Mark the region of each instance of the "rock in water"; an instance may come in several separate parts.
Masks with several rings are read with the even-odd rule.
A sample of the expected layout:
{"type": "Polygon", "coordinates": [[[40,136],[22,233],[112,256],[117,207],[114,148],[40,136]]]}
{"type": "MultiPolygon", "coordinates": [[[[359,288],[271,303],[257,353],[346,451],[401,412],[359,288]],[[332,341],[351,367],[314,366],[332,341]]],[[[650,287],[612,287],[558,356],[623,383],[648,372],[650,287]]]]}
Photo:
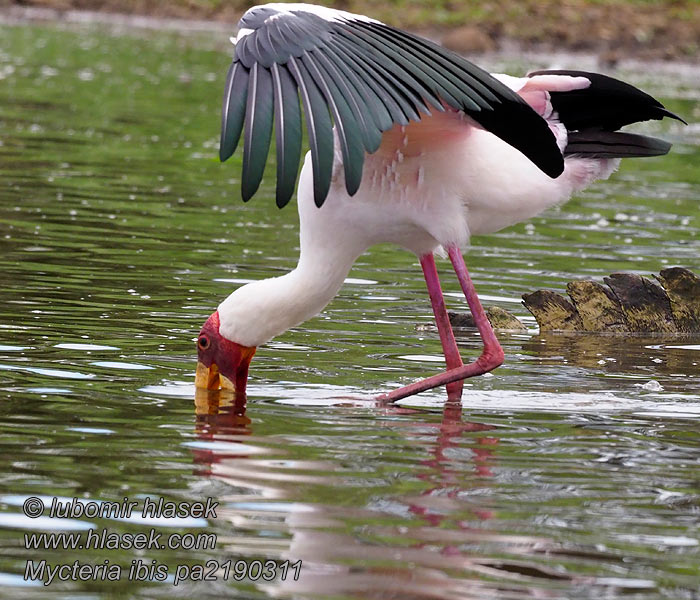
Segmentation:
{"type": "Polygon", "coordinates": [[[611,290],[596,282],[595,281],[572,281],[567,284],[567,293],[571,298],[581,320],[584,331],[597,332],[607,331],[622,332],[627,331],[628,327],[624,313],[615,295],[611,290]]]}
{"type": "Polygon", "coordinates": [[[528,309],[535,317],[542,331],[580,331],[584,328],[581,318],[572,304],[559,294],[546,290],[539,290],[529,294],[522,294],[523,302],[528,309]]]}
{"type": "Polygon", "coordinates": [[[627,331],[632,332],[663,333],[673,333],[678,331],[672,315],[670,301],[664,289],[659,285],[648,279],[632,273],[615,273],[608,277],[604,278],[605,283],[611,288],[620,304],[628,326],[627,331]]]}
{"type": "Polygon", "coordinates": [[[679,331],[686,333],[700,332],[700,277],[687,269],[680,267],[672,267],[661,271],[657,278],[666,290],[670,302],[673,318],[679,331]]]}
{"type": "MultiPolygon", "coordinates": [[[[572,302],[552,291],[542,290],[522,295],[523,303],[536,319],[541,331],[636,333],[700,333],[700,277],[683,267],[672,267],[661,271],[656,278],[662,285],[636,274],[616,273],[603,279],[609,288],[593,281],[572,281],[567,284],[567,290],[572,302]]],[[[524,325],[513,315],[501,308],[492,306],[485,310],[494,329],[517,331],[525,330],[524,325]]],[[[449,313],[451,323],[455,328],[475,327],[472,314],[449,313]]]]}
{"type": "Polygon", "coordinates": [[[493,327],[500,330],[519,331],[526,331],[526,328],[520,320],[506,310],[497,306],[491,306],[486,309],[487,316],[493,327]]]}
{"type": "MultiPolygon", "coordinates": [[[[526,331],[526,328],[520,320],[506,310],[496,306],[490,306],[485,308],[486,314],[493,328],[498,330],[519,331],[526,331]]],[[[471,313],[462,313],[448,312],[451,325],[455,328],[474,328],[475,324],[474,319],[471,313]]]]}

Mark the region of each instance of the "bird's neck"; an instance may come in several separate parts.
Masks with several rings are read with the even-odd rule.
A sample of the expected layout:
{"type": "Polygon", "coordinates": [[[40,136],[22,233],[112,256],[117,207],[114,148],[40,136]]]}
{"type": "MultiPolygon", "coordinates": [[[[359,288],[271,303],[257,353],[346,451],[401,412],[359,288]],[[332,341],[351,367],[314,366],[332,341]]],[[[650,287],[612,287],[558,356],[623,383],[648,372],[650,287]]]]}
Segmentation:
{"type": "Polygon", "coordinates": [[[323,248],[305,247],[302,236],[302,249],[298,265],[294,270],[282,276],[249,283],[236,290],[219,306],[221,325],[220,331],[223,336],[244,346],[257,347],[289,329],[316,315],[330,302],[340,289],[354,262],[364,248],[323,248]]]}

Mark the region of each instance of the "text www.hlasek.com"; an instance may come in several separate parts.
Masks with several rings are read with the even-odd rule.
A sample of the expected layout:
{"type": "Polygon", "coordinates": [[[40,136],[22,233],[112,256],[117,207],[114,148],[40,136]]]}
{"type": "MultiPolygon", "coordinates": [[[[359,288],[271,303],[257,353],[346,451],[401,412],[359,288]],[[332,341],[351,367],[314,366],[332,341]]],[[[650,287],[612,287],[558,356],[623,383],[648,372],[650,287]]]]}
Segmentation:
{"type": "Polygon", "coordinates": [[[141,550],[168,549],[202,550],[216,548],[216,534],[210,533],[185,534],[173,533],[163,537],[162,533],[153,528],[147,533],[123,533],[111,532],[107,529],[101,530],[91,529],[84,533],[40,533],[24,534],[25,549],[63,549],[67,550],[88,549],[126,550],[135,549],[141,550]]]}

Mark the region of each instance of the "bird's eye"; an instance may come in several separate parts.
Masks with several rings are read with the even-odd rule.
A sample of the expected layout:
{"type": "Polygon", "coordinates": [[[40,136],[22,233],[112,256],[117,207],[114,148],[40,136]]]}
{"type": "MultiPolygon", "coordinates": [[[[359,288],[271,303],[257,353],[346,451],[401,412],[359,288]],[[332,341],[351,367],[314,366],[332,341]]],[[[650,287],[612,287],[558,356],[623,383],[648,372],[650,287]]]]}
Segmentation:
{"type": "Polygon", "coordinates": [[[203,350],[205,350],[210,347],[210,342],[208,338],[205,336],[201,336],[198,340],[198,347],[203,350]]]}

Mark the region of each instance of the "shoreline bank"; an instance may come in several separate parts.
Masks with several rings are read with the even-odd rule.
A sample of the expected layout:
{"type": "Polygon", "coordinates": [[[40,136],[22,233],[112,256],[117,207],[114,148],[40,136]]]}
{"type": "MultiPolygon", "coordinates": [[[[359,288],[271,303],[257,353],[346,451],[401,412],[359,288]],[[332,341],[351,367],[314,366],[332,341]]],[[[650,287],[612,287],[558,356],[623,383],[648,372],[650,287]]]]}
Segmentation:
{"type": "MultiPolygon", "coordinates": [[[[390,1],[364,6],[365,0],[346,0],[342,8],[369,14],[396,26],[404,27],[441,43],[451,49],[465,55],[483,55],[507,53],[558,53],[594,55],[600,64],[615,65],[622,61],[675,61],[695,63],[700,55],[700,3],[684,0],[659,5],[633,0],[599,0],[592,2],[573,0],[553,4],[547,0],[522,2],[500,5],[497,13],[490,3],[477,1],[465,8],[440,10],[438,1],[432,11],[427,11],[422,2],[411,2],[411,10],[398,11],[390,1]]],[[[0,23],[54,22],[78,25],[96,24],[117,27],[232,34],[245,6],[238,0],[226,4],[177,1],[163,5],[157,2],[117,2],[113,0],[46,0],[29,5],[0,1],[0,23]]]]}

